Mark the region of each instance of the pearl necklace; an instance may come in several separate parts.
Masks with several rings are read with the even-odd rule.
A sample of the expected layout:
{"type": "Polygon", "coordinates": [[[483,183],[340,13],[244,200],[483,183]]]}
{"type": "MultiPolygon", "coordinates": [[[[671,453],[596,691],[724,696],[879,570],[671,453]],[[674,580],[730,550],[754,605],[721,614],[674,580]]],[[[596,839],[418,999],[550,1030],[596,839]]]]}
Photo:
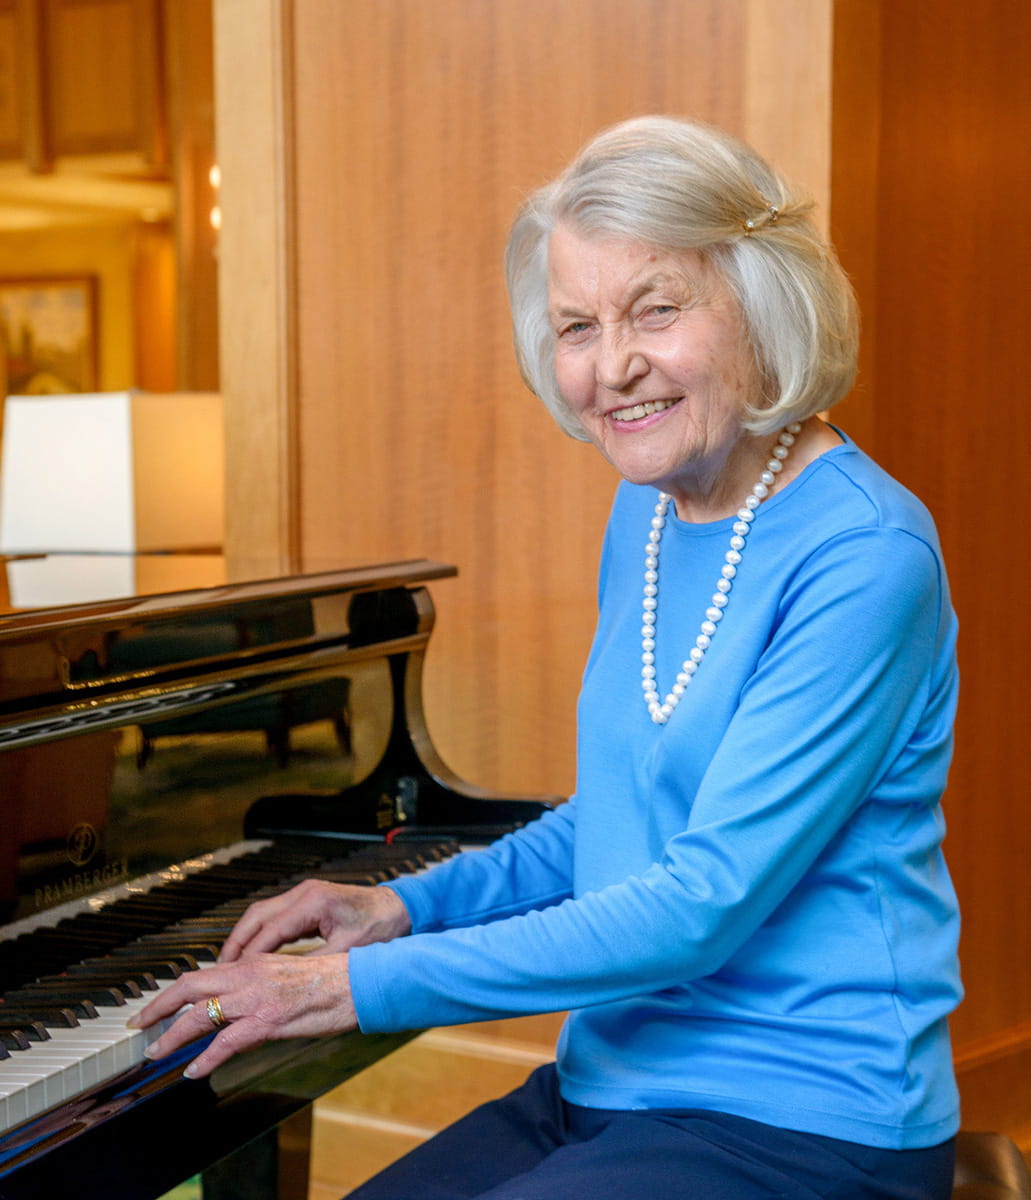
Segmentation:
{"type": "Polygon", "coordinates": [[[702,662],[727,607],[733,583],[757,509],[768,494],[787,457],[801,427],[799,423],[792,423],[780,434],[771,458],[737,514],[730,543],[712,601],[690,654],[683,663],[670,692],[660,704],[656,681],[655,655],[658,601],[658,564],[662,533],[671,496],[662,492],[654,510],[645,557],[642,639],[642,683],[644,700],[653,722],[659,725],[666,723],[702,662]]]}

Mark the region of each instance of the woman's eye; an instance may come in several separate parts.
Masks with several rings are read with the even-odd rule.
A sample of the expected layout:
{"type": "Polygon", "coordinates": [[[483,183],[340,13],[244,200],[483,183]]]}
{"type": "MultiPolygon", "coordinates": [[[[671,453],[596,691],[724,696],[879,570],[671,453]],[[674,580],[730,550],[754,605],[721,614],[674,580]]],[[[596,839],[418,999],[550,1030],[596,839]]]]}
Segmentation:
{"type": "Polygon", "coordinates": [[[661,321],[667,318],[676,312],[676,306],[672,305],[651,305],[644,311],[643,316],[645,320],[652,319],[657,321],[661,321]]]}
{"type": "Polygon", "coordinates": [[[582,336],[587,333],[590,328],[590,323],[586,321],[572,322],[562,327],[560,331],[560,336],[565,337],[574,338],[582,336]]]}

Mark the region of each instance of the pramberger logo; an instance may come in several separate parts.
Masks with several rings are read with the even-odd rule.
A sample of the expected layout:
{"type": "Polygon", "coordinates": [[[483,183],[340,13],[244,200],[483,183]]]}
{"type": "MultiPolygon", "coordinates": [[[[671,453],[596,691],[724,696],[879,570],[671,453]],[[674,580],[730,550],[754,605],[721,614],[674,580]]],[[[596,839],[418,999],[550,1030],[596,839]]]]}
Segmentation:
{"type": "MultiPolygon", "coordinates": [[[[128,861],[123,858],[106,863],[102,861],[90,869],[80,869],[57,881],[34,889],[34,905],[37,910],[48,908],[56,904],[87,895],[122,881],[128,877],[128,861]]],[[[101,838],[96,828],[88,822],[80,822],[71,829],[66,838],[66,853],[68,861],[76,868],[84,868],[95,859],[101,848],[101,838]]]]}
{"type": "Polygon", "coordinates": [[[82,822],[74,827],[68,835],[66,843],[68,859],[74,865],[80,867],[84,866],[91,861],[98,849],[100,840],[96,830],[90,823],[82,822]]]}
{"type": "Polygon", "coordinates": [[[128,877],[128,861],[123,858],[90,870],[77,872],[54,884],[35,889],[34,896],[35,909],[39,910],[89,894],[122,881],[128,877]]]}

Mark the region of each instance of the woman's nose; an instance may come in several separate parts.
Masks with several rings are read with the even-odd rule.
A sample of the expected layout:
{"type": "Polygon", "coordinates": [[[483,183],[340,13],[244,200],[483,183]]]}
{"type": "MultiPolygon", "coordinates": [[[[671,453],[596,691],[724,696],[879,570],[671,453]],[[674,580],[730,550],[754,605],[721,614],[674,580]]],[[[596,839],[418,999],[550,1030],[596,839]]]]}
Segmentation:
{"type": "Polygon", "coordinates": [[[631,338],[621,331],[607,330],[601,335],[596,366],[596,376],[599,383],[609,391],[623,391],[648,371],[647,360],[631,338]]]}

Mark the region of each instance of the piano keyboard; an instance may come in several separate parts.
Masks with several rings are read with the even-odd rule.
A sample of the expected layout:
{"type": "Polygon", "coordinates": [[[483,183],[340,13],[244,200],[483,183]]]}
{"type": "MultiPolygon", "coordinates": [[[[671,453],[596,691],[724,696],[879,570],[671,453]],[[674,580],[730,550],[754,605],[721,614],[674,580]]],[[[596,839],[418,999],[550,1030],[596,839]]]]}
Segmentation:
{"type": "Polygon", "coordinates": [[[315,876],[337,882],[373,884],[426,866],[458,849],[452,843],[318,843],[313,839],[297,843],[245,842],[109,891],[71,912],[66,907],[7,927],[0,945],[0,973],[5,990],[0,1000],[0,1134],[61,1104],[143,1062],[145,1047],[158,1038],[166,1025],[143,1031],[126,1029],[128,1019],[182,972],[212,965],[225,938],[249,902],[287,889],[304,877],[315,876]]]}

